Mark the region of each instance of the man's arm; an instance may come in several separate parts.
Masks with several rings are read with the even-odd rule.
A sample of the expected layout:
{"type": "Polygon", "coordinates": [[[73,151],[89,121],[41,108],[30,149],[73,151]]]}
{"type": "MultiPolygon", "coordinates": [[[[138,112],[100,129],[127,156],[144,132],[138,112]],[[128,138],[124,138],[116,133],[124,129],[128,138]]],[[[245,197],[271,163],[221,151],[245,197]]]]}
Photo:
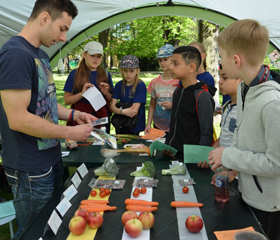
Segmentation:
{"type": "MultiPolygon", "coordinates": [[[[74,127],[62,126],[48,122],[48,121],[34,114],[30,113],[27,109],[29,105],[31,98],[31,90],[13,89],[11,90],[4,90],[0,92],[1,96],[2,103],[8,120],[9,126],[12,130],[21,132],[35,137],[42,138],[70,138],[77,141],[81,140],[85,140],[90,134],[92,127],[88,124],[78,126],[74,127]]],[[[68,119],[71,109],[65,108],[58,104],[59,119],[68,119]]],[[[86,121],[90,118],[84,114],[78,112],[74,116],[76,121],[83,116],[86,121]]]]}

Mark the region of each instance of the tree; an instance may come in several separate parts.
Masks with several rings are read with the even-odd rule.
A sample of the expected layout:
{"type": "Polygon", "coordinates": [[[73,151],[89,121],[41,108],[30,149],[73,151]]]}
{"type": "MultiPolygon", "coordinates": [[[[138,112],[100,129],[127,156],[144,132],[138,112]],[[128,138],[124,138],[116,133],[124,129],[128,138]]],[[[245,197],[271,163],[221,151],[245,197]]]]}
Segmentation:
{"type": "Polygon", "coordinates": [[[102,61],[102,66],[106,68],[108,68],[107,55],[107,51],[106,51],[108,44],[108,40],[110,29],[108,29],[110,28],[106,29],[99,33],[98,40],[103,46],[104,50],[102,61]]]}
{"type": "Polygon", "coordinates": [[[185,44],[190,42],[194,40],[196,35],[196,26],[194,22],[191,18],[182,17],[178,16],[157,16],[153,17],[148,17],[140,19],[136,19],[128,22],[116,25],[112,29],[114,38],[109,41],[113,46],[111,50],[111,54],[116,54],[119,58],[127,54],[133,54],[140,58],[143,57],[154,57],[157,51],[160,47],[166,43],[169,43],[177,47],[181,43],[185,44]]]}

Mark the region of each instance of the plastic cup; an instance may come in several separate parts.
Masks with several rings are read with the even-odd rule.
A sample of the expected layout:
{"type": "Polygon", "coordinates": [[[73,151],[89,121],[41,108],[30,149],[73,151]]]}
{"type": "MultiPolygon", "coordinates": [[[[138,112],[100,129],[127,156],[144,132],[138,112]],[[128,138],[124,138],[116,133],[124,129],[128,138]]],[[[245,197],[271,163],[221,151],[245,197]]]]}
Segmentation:
{"type": "Polygon", "coordinates": [[[236,232],[234,236],[234,240],[267,240],[267,238],[262,234],[258,232],[251,230],[239,230],[241,231],[236,232]]]}

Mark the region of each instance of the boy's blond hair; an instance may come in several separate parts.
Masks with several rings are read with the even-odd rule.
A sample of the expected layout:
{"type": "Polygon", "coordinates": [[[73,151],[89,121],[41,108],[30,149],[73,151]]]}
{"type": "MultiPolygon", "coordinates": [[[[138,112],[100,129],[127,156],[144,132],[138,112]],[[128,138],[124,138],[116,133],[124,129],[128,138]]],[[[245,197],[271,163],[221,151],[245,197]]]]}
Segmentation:
{"type": "Polygon", "coordinates": [[[249,64],[253,66],[262,65],[266,55],[268,47],[269,41],[269,36],[268,31],[265,26],[263,26],[257,21],[250,19],[246,19],[244,20],[240,20],[233,23],[224,29],[219,35],[217,40],[218,46],[224,49],[228,55],[242,54],[249,64]]]}

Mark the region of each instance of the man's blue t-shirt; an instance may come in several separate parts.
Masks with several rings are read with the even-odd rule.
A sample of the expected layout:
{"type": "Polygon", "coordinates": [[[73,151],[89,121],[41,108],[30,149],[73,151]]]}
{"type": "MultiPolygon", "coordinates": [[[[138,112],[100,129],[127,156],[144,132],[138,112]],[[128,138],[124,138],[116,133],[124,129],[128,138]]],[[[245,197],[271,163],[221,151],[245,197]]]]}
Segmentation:
{"type": "MultiPolygon", "coordinates": [[[[57,98],[55,85],[49,61],[49,57],[43,50],[32,45],[22,37],[17,36],[12,38],[3,45],[0,51],[0,91],[12,89],[22,89],[31,90],[31,100],[27,110],[31,113],[40,117],[51,123],[58,124],[58,119],[57,98]]],[[[2,101],[0,101],[0,124],[3,148],[2,153],[2,157],[4,165],[11,168],[24,171],[43,169],[51,167],[61,159],[60,142],[56,139],[46,139],[34,137],[17,131],[11,130],[8,123],[7,117],[3,108],[2,101]]],[[[18,116],[18,122],[22,118],[18,116]]]]}
{"type": "Polygon", "coordinates": [[[145,128],[145,108],[147,91],[145,83],[142,81],[139,82],[136,88],[134,96],[131,93],[131,92],[133,85],[129,86],[125,86],[125,95],[123,94],[122,85],[123,80],[120,80],[115,86],[113,94],[113,98],[118,100],[119,98],[121,102],[124,102],[141,103],[141,104],[138,111],[138,121],[136,127],[132,129],[132,132],[140,132],[144,130],[145,128]]]}
{"type": "MultiPolygon", "coordinates": [[[[75,94],[79,93],[78,92],[78,91],[74,89],[74,93],[73,91],[75,80],[75,76],[77,69],[76,69],[72,71],[71,71],[66,81],[63,91],[68,92],[75,94]]],[[[98,88],[96,80],[97,80],[97,71],[91,71],[90,83],[94,85],[94,86],[98,88]]],[[[107,72],[108,74],[108,83],[110,86],[110,93],[113,93],[113,90],[114,88],[111,76],[109,72],[107,72]]],[[[82,98],[80,101],[90,104],[86,98],[82,98]]]]}

